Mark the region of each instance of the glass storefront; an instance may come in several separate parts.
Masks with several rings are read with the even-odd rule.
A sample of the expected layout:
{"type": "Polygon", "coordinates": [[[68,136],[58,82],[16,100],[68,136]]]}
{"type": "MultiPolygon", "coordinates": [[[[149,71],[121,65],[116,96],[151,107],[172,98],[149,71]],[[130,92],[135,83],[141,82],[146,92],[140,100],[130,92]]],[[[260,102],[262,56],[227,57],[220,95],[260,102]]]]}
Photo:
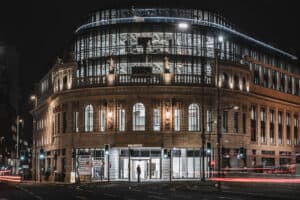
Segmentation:
{"type": "MultiPolygon", "coordinates": [[[[163,156],[163,150],[160,148],[110,148],[109,156],[105,154],[103,149],[77,149],[76,162],[77,171],[81,179],[89,181],[90,180],[107,180],[109,174],[110,180],[114,180],[137,181],[138,177],[138,167],[140,170],[140,181],[161,180],[169,180],[171,174],[171,179],[198,179],[202,177],[202,158],[200,149],[172,149],[171,158],[163,156]],[[170,165],[172,170],[170,171],[170,165]]],[[[206,177],[209,177],[210,171],[208,164],[211,159],[210,155],[205,155],[204,160],[204,169],[206,177]]]]}
{"type": "Polygon", "coordinates": [[[119,174],[119,178],[122,179],[128,179],[129,176],[131,181],[137,180],[138,176],[137,171],[138,166],[139,166],[141,170],[140,177],[143,182],[143,180],[156,179],[160,179],[161,177],[161,150],[159,149],[121,149],[120,151],[120,155],[119,160],[120,158],[119,174]]]}

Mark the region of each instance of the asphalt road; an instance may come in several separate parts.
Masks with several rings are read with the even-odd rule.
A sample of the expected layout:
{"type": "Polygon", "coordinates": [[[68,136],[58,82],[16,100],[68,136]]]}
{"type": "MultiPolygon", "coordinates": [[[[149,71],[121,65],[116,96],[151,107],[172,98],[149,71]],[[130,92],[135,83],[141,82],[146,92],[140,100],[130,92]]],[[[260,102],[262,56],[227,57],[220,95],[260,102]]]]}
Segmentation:
{"type": "Polygon", "coordinates": [[[66,199],[64,200],[75,199],[81,200],[94,199],[133,200],[145,199],[160,200],[176,199],[174,200],[184,199],[189,200],[198,199],[208,200],[212,199],[235,200],[247,199],[245,200],[264,199],[299,199],[300,193],[300,184],[283,184],[249,183],[222,183],[222,192],[220,192],[215,188],[213,183],[187,182],[177,182],[169,183],[165,182],[153,183],[144,183],[140,184],[134,183],[116,183],[97,183],[76,185],[64,184],[44,184],[26,183],[11,185],[0,184],[0,199],[8,199],[12,200],[17,199],[37,199],[41,200],[66,199]]]}

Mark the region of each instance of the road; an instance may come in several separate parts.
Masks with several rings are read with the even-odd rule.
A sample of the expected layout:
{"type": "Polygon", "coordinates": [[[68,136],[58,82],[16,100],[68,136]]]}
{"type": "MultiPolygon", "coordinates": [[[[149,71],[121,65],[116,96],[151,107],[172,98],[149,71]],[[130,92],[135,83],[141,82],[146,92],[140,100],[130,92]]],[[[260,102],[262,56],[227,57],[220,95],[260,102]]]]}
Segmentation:
{"type": "Polygon", "coordinates": [[[260,183],[222,183],[222,192],[219,192],[212,182],[205,183],[193,182],[176,182],[170,183],[166,182],[148,183],[137,184],[137,183],[114,182],[112,183],[96,183],[76,185],[64,184],[46,184],[24,183],[11,185],[0,184],[0,199],[8,199],[12,200],[17,199],[37,199],[41,200],[64,199],[76,199],[80,200],[95,199],[132,200],[144,199],[161,200],[166,200],[170,199],[179,200],[184,199],[188,200],[197,199],[210,200],[210,199],[233,200],[239,200],[244,199],[248,200],[261,199],[299,199],[300,191],[300,184],[282,184],[260,183]]]}

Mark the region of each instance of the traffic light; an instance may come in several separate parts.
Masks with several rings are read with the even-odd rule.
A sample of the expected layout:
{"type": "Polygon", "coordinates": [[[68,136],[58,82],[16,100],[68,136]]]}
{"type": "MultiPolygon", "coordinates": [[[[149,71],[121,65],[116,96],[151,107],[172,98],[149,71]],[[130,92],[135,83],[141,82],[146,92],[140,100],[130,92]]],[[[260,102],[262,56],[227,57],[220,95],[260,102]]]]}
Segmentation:
{"type": "Polygon", "coordinates": [[[22,151],[20,153],[20,160],[23,161],[25,160],[25,153],[26,152],[22,151]]]}
{"type": "Polygon", "coordinates": [[[211,143],[209,141],[207,144],[207,147],[206,151],[207,155],[210,155],[211,153],[211,143]]]}
{"type": "Polygon", "coordinates": [[[109,144],[105,144],[104,147],[105,154],[108,155],[109,154],[110,146],[109,144]]]}
{"type": "Polygon", "coordinates": [[[39,154],[39,159],[44,159],[45,158],[44,149],[41,148],[39,154]]]}
{"type": "Polygon", "coordinates": [[[171,156],[171,152],[169,151],[167,150],[169,149],[163,149],[163,157],[166,158],[170,158],[171,156]]]}

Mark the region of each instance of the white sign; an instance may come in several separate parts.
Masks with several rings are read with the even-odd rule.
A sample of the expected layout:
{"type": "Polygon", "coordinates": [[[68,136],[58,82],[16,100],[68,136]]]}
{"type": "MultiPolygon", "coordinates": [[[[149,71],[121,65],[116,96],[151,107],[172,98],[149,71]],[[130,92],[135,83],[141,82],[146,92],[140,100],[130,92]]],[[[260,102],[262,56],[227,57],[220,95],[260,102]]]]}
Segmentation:
{"type": "Polygon", "coordinates": [[[70,177],[70,183],[75,183],[75,172],[71,172],[70,177]]]}
{"type": "Polygon", "coordinates": [[[128,147],[142,147],[144,145],[140,144],[128,144],[128,147]]]}
{"type": "Polygon", "coordinates": [[[78,170],[80,175],[91,175],[91,172],[92,160],[90,155],[79,155],[78,159],[79,167],[78,165],[78,170]]]}

